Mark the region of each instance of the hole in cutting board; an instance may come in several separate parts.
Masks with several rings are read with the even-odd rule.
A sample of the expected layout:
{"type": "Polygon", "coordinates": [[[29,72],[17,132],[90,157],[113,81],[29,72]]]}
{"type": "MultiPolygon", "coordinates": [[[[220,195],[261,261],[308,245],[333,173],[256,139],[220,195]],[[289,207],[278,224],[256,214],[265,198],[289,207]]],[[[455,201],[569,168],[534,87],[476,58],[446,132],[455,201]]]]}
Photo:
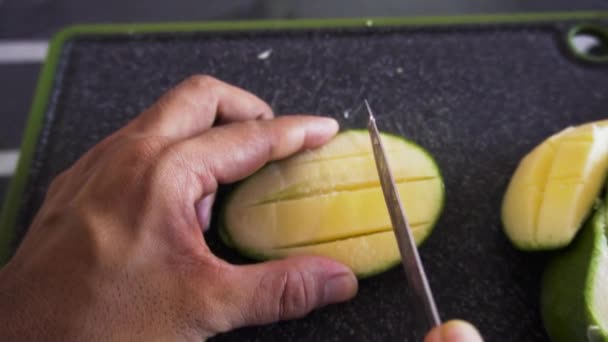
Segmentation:
{"type": "Polygon", "coordinates": [[[608,62],[608,29],[601,26],[588,24],[584,24],[573,27],[568,33],[567,41],[570,48],[578,58],[592,62],[608,62]]]}

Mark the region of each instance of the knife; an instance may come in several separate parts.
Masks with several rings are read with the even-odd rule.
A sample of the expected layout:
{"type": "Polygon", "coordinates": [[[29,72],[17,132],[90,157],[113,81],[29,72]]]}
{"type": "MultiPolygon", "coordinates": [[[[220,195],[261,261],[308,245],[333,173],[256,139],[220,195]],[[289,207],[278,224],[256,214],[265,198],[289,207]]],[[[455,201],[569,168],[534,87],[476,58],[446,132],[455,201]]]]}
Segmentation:
{"type": "Polygon", "coordinates": [[[371,137],[372,148],[381,185],[387,207],[400,252],[403,265],[409,285],[413,289],[415,296],[420,302],[423,307],[430,328],[441,324],[437,308],[422,264],[408,222],[399,194],[396,188],[395,182],[388,163],[372,111],[366,99],[365,104],[369,113],[368,129],[371,137]]]}

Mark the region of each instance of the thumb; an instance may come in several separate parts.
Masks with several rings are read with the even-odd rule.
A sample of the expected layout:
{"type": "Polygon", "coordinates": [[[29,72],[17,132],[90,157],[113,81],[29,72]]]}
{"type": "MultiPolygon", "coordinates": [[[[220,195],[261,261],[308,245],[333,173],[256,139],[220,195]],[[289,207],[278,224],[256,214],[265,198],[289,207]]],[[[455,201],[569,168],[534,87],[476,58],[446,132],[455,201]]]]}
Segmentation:
{"type": "Polygon", "coordinates": [[[237,303],[231,303],[233,307],[237,307],[240,312],[233,328],[249,325],[257,325],[302,317],[314,309],[329,304],[345,301],[352,298],[356,293],[358,288],[357,279],[349,268],[333,260],[320,257],[307,257],[301,256],[280,260],[267,262],[253,265],[239,266],[238,271],[233,273],[239,278],[237,283],[243,287],[237,303]]]}

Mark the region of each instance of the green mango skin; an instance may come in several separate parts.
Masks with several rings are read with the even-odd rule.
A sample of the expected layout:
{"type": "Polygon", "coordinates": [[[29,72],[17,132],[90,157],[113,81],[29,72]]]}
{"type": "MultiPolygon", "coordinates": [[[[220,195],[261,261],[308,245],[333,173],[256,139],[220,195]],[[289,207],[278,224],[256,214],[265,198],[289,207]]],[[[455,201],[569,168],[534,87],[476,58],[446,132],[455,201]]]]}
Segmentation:
{"type": "Polygon", "coordinates": [[[607,220],[606,199],[596,209],[594,213],[572,244],[564,250],[560,252],[551,260],[544,273],[541,297],[541,308],[544,325],[548,334],[553,342],[594,341],[608,342],[608,331],[602,330],[599,322],[604,322],[605,328],[608,317],[600,317],[596,307],[608,305],[608,283],[602,284],[595,284],[602,279],[598,274],[608,272],[608,261],[607,220]],[[598,296],[595,290],[599,286],[605,287],[607,291],[598,296]]]}

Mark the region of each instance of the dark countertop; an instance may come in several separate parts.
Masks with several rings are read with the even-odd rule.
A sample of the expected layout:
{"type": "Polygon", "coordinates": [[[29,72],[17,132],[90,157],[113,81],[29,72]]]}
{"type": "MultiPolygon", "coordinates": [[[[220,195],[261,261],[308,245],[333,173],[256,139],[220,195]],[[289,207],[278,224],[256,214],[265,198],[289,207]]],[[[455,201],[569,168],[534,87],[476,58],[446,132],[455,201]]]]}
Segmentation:
{"type": "MultiPolygon", "coordinates": [[[[229,20],[240,20],[274,18],[316,18],[382,16],[457,15],[480,13],[508,13],[548,11],[579,11],[608,10],[608,3],[604,0],[539,0],[535,1],[517,0],[488,1],[484,0],[463,0],[441,1],[416,0],[408,1],[393,0],[365,1],[283,0],[230,0],[216,1],[180,0],[172,1],[150,0],[125,1],[119,0],[96,1],[76,0],[0,0],[0,54],[2,54],[1,44],[3,40],[47,40],[56,32],[66,26],[79,23],[93,23],[186,21],[229,20]]],[[[18,149],[40,67],[39,63],[18,63],[0,64],[0,131],[0,150],[18,149]]],[[[8,183],[7,177],[0,177],[0,199],[2,199],[8,183]]]]}

